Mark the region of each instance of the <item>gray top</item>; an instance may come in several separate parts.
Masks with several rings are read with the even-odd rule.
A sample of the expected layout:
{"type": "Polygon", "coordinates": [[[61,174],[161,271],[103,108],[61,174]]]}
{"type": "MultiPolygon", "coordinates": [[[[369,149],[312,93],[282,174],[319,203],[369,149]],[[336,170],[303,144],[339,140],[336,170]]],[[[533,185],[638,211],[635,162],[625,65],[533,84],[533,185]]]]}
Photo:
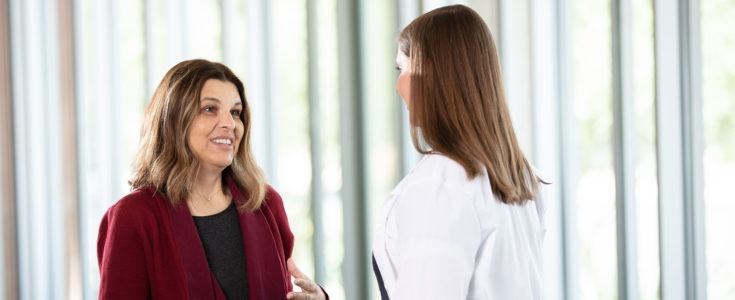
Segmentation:
{"type": "Polygon", "coordinates": [[[233,202],[223,211],[213,215],[200,217],[193,216],[207,259],[210,268],[227,298],[231,300],[238,299],[248,299],[248,288],[247,273],[244,254],[243,241],[237,210],[233,202]]]}

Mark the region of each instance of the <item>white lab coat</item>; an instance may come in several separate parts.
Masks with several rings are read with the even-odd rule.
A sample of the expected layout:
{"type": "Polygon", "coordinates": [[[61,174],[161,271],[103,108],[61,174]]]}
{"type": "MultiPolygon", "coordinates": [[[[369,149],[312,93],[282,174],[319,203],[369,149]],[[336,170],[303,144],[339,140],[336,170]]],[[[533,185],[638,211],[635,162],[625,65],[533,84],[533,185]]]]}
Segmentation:
{"type": "Polygon", "coordinates": [[[545,229],[543,219],[543,206],[540,198],[521,205],[506,205],[494,197],[486,172],[472,180],[468,179],[462,166],[445,155],[425,155],[409,174],[397,185],[383,205],[380,219],[375,231],[373,253],[390,300],[411,299],[543,299],[542,262],[542,241],[545,229]]]}

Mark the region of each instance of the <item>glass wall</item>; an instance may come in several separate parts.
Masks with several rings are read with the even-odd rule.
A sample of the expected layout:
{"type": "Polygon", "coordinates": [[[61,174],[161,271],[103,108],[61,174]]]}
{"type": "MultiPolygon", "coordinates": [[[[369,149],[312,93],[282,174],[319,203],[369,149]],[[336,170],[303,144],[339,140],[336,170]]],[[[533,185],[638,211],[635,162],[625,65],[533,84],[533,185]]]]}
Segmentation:
{"type": "MultiPolygon", "coordinates": [[[[314,154],[319,157],[320,167],[313,174],[317,174],[319,186],[312,186],[312,190],[319,189],[321,197],[321,209],[320,214],[313,214],[315,222],[320,219],[323,237],[321,249],[322,266],[316,265],[317,270],[322,267],[324,288],[329,290],[330,296],[336,299],[345,299],[342,264],[344,255],[343,234],[343,210],[342,199],[340,194],[342,182],[341,149],[339,131],[340,113],[339,115],[337,44],[337,0],[321,0],[312,5],[312,27],[316,28],[316,36],[310,38],[311,50],[317,60],[310,63],[312,67],[312,76],[316,73],[316,84],[311,85],[317,90],[312,92],[312,102],[316,102],[310,108],[312,119],[313,132],[310,143],[317,144],[311,147],[320,151],[314,154]]],[[[315,249],[319,249],[319,243],[315,240],[315,249]]]]}
{"type": "Polygon", "coordinates": [[[702,83],[704,136],[704,186],[707,275],[707,295],[709,299],[731,299],[735,297],[735,256],[735,241],[732,237],[731,229],[735,224],[733,217],[735,213],[735,198],[731,189],[735,171],[735,58],[731,55],[735,49],[735,0],[701,0],[702,83]]]}
{"type": "Polygon", "coordinates": [[[271,8],[269,17],[272,30],[271,41],[272,48],[271,57],[273,82],[271,88],[272,97],[268,99],[274,122],[269,122],[271,137],[274,141],[273,153],[278,159],[273,161],[272,172],[268,174],[268,180],[283,197],[293,232],[296,237],[294,253],[294,258],[300,268],[309,274],[314,272],[312,244],[314,226],[311,220],[309,196],[311,177],[310,151],[309,146],[308,84],[307,80],[308,70],[307,29],[306,1],[280,0],[270,2],[271,8]]]}
{"type": "Polygon", "coordinates": [[[99,222],[107,208],[130,190],[127,182],[130,178],[132,161],[137,149],[141,122],[149,94],[146,87],[146,32],[144,15],[145,1],[116,2],[92,1],[78,1],[75,8],[76,84],[78,125],[79,192],[81,251],[84,297],[90,299],[96,296],[99,282],[96,254],[96,244],[99,222]]]}
{"type": "MultiPolygon", "coordinates": [[[[395,90],[395,38],[401,28],[418,14],[443,5],[461,3],[477,9],[493,29],[499,47],[513,120],[525,152],[553,183],[543,199],[548,203],[547,264],[554,269],[547,273],[548,299],[614,299],[632,295],[648,300],[667,296],[662,263],[672,254],[691,259],[689,243],[704,243],[707,299],[735,299],[735,244],[727,231],[734,226],[735,204],[728,187],[735,176],[735,61],[734,0],[690,0],[675,8],[678,14],[664,10],[675,5],[665,1],[579,0],[546,1],[350,0],[141,0],[121,1],[7,0],[9,20],[0,28],[9,32],[10,69],[0,69],[11,84],[12,109],[1,116],[11,115],[8,144],[0,146],[14,164],[0,163],[1,172],[15,176],[11,188],[4,185],[0,199],[13,201],[0,228],[4,245],[16,245],[2,259],[4,282],[14,286],[0,285],[1,298],[18,289],[20,299],[55,298],[96,299],[99,280],[95,249],[99,222],[106,209],[129,191],[128,183],[145,106],[167,69],[184,59],[201,58],[227,63],[243,80],[253,113],[253,148],[270,184],[282,195],[296,241],[294,257],[301,269],[321,283],[334,299],[378,299],[367,256],[355,257],[354,253],[369,253],[375,221],[389,191],[413,165],[417,157],[409,141],[406,112],[395,90]],[[682,91],[666,91],[682,97],[675,107],[688,107],[699,98],[682,96],[684,90],[701,90],[703,128],[682,121],[681,128],[656,126],[667,114],[656,110],[672,99],[663,99],[659,59],[674,52],[657,49],[655,41],[670,41],[679,36],[697,41],[690,52],[679,42],[682,66],[694,55],[692,71],[701,59],[702,80],[682,79],[682,91]],[[684,148],[688,145],[660,144],[662,134],[681,137],[690,133],[702,137],[703,196],[694,189],[664,190],[661,169],[692,170],[684,159],[662,158],[664,150],[684,148]],[[615,158],[622,143],[633,148],[630,194],[618,195],[620,165],[615,158]],[[663,219],[673,220],[685,231],[703,228],[704,238],[664,244],[663,219]],[[701,225],[668,209],[675,194],[691,205],[703,204],[705,218],[701,225]],[[654,25],[663,18],[694,20],[700,31],[674,34],[654,25]],[[65,135],[62,91],[66,83],[74,88],[73,135],[65,135]],[[618,74],[616,30],[629,25],[623,36],[629,43],[629,69],[618,74]],[[630,81],[630,113],[617,118],[617,80],[621,78],[630,81]],[[74,64],[71,79],[61,74],[60,41],[72,37],[74,64]],[[57,27],[60,8],[73,9],[73,32],[66,34],[57,27]],[[634,219],[631,233],[621,233],[620,213],[634,219]],[[613,8],[619,3],[629,3],[620,24],[615,21],[613,8]],[[616,137],[620,122],[631,126],[631,139],[616,137]],[[633,244],[632,262],[625,263],[619,246],[633,244]],[[66,160],[77,161],[74,180],[66,179],[66,160]],[[636,275],[634,287],[621,286],[619,279],[636,275]],[[344,7],[354,8],[354,15],[344,16],[344,7]],[[620,209],[621,199],[633,205],[620,209]],[[65,151],[75,144],[77,154],[65,151]]],[[[686,280],[703,280],[703,274],[685,275],[686,280]]],[[[688,188],[695,183],[684,180],[680,183],[688,188]]],[[[676,117],[698,113],[685,110],[676,117]]]]}
{"type": "MultiPolygon", "coordinates": [[[[366,147],[368,182],[369,224],[376,224],[380,217],[379,213],[383,202],[400,178],[401,167],[400,154],[398,142],[401,135],[398,122],[402,121],[399,117],[399,111],[404,103],[396,96],[395,87],[395,80],[397,76],[395,65],[396,51],[397,47],[395,41],[398,33],[396,21],[396,7],[394,1],[382,0],[380,1],[370,1],[370,5],[363,5],[365,16],[362,22],[365,35],[361,41],[366,54],[364,58],[365,67],[364,90],[364,108],[366,139],[366,147]]],[[[369,226],[370,240],[372,240],[372,226],[369,226]]]]}
{"type": "Polygon", "coordinates": [[[653,25],[653,1],[630,1],[632,53],[632,77],[633,81],[632,93],[635,115],[632,119],[635,126],[635,161],[634,180],[636,223],[636,246],[637,256],[638,296],[644,300],[660,298],[659,277],[658,194],[655,125],[655,83],[653,25]]]}
{"type": "Polygon", "coordinates": [[[570,93],[573,110],[569,116],[576,125],[569,134],[576,136],[577,144],[571,146],[578,155],[576,164],[578,177],[573,179],[576,187],[571,204],[575,220],[574,226],[578,240],[576,254],[578,287],[580,299],[613,299],[617,297],[616,282],[617,266],[614,259],[616,246],[615,179],[612,157],[612,76],[611,53],[610,0],[596,0],[594,1],[571,1],[572,21],[570,31],[570,68],[571,72],[570,93]]]}

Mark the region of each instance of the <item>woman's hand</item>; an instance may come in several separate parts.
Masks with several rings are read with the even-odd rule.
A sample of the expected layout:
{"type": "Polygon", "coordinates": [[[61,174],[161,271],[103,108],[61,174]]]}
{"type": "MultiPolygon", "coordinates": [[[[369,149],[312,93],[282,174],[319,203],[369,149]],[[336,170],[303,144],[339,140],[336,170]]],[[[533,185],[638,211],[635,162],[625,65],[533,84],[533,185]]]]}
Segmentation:
{"type": "Polygon", "coordinates": [[[288,258],[287,264],[289,272],[295,279],[294,283],[301,288],[302,292],[291,292],[287,294],[287,299],[304,300],[326,300],[326,296],[320,287],[313,281],[299,270],[294,262],[292,258],[288,258]]]}

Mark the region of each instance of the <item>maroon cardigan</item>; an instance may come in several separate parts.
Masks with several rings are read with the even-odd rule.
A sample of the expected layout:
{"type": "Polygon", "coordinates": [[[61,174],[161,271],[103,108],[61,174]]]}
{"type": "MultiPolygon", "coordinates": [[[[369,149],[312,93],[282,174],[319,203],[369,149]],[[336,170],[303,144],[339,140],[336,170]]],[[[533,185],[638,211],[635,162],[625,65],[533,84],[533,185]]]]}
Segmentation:
{"type": "MultiPolygon", "coordinates": [[[[209,266],[191,214],[185,204],[175,206],[163,196],[155,193],[152,188],[135,190],[110,207],[102,219],[99,231],[97,249],[100,277],[99,299],[226,299],[209,266]]],[[[293,289],[286,264],[287,259],[291,257],[294,241],[284,209],[282,199],[274,189],[268,187],[265,199],[260,209],[254,212],[239,213],[248,278],[249,299],[285,299],[287,293],[293,289]]],[[[236,203],[243,201],[239,190],[232,180],[227,179],[231,194],[236,203]]]]}

